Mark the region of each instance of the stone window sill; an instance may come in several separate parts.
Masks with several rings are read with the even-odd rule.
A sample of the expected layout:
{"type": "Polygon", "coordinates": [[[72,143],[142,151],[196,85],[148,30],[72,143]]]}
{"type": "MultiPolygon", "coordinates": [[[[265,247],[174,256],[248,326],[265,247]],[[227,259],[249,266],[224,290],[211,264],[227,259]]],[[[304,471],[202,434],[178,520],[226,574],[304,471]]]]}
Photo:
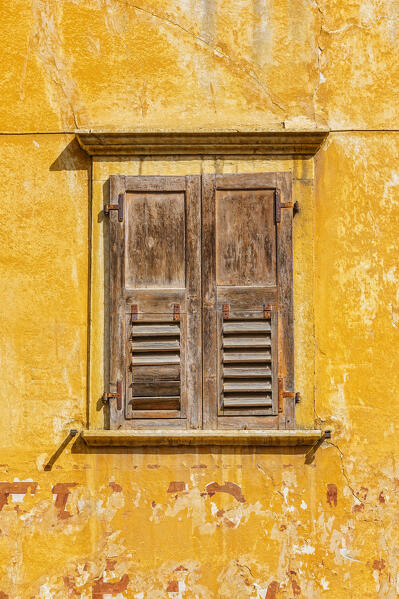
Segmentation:
{"type": "Polygon", "coordinates": [[[330,436],[329,431],[315,430],[242,430],[238,431],[220,430],[120,430],[83,430],[80,435],[89,447],[109,446],[125,447],[130,446],[173,446],[193,446],[216,445],[251,446],[312,446],[330,436]]]}

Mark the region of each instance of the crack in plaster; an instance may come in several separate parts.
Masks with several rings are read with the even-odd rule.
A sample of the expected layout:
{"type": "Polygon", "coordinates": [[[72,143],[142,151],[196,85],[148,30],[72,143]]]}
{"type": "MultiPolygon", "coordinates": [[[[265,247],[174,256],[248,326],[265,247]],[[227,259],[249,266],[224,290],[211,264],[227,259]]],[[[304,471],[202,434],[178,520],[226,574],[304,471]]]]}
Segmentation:
{"type": "MultiPolygon", "coordinates": [[[[37,48],[38,59],[49,78],[60,91],[66,101],[66,105],[69,110],[65,110],[60,97],[56,107],[60,112],[66,121],[68,112],[70,113],[75,129],[79,128],[76,110],[76,104],[81,108],[76,85],[70,72],[69,66],[63,54],[63,46],[59,31],[60,25],[57,19],[57,13],[52,12],[54,6],[46,0],[35,0],[33,4],[34,24],[34,29],[31,36],[32,42],[36,44],[37,48]]],[[[24,84],[26,76],[26,72],[24,72],[21,82],[21,94],[24,94],[24,84]]],[[[27,52],[29,52],[32,45],[31,41],[28,46],[27,52]]]]}
{"type": "Polygon", "coordinates": [[[282,113],[286,114],[286,109],[277,102],[273,97],[271,92],[263,83],[254,72],[248,70],[239,64],[229,55],[223,52],[214,45],[202,37],[197,35],[190,30],[179,23],[167,17],[162,16],[154,12],[134,4],[127,2],[126,5],[134,9],[149,15],[167,24],[178,28],[211,49],[213,54],[226,60],[230,65],[241,73],[243,73],[253,80],[268,98],[272,105],[278,108],[282,113]]]}
{"type": "Polygon", "coordinates": [[[341,471],[346,481],[347,485],[356,501],[360,501],[362,503],[368,503],[364,500],[360,500],[353,488],[351,484],[345,468],[344,461],[343,462],[344,455],[338,445],[330,441],[326,441],[326,445],[327,444],[336,448],[339,454],[340,459],[341,463],[341,471]]]}

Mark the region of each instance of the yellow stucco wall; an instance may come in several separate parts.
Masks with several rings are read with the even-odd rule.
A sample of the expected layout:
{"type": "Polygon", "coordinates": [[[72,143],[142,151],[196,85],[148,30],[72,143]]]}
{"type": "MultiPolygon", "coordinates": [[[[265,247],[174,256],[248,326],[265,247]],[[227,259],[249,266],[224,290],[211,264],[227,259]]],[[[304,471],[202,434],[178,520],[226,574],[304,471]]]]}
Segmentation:
{"type": "Polygon", "coordinates": [[[122,599],[311,599],[328,596],[337,599],[395,598],[399,595],[398,530],[399,476],[397,432],[399,417],[399,304],[397,264],[399,228],[399,114],[398,65],[399,6],[396,0],[239,0],[15,0],[1,3],[0,204],[1,417],[0,422],[0,599],[122,599]],[[102,414],[92,400],[102,392],[101,370],[102,232],[98,217],[104,181],[111,172],[153,174],[196,173],[216,168],[219,172],[292,170],[301,211],[294,221],[295,255],[296,378],[304,398],[298,409],[298,424],[333,429],[332,442],[325,442],[310,461],[301,449],[178,449],[88,450],[79,440],[62,446],[70,428],[102,425],[102,414]],[[332,132],[314,160],[306,162],[256,159],[156,160],[89,160],[72,135],[76,128],[118,129],[248,129],[282,127],[329,127],[332,132]],[[216,482],[222,487],[214,495],[206,485],[216,482]]]}

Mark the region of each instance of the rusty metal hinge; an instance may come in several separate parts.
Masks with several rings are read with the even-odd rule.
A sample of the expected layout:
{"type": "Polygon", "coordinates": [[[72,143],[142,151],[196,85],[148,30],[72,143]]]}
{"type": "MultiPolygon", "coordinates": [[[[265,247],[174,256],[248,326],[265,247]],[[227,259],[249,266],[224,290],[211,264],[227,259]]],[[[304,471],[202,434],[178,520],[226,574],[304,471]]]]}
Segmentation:
{"type": "Polygon", "coordinates": [[[116,399],[116,404],[117,410],[121,410],[122,408],[122,384],[120,380],[118,380],[117,383],[117,391],[115,392],[105,392],[102,397],[102,401],[104,405],[105,404],[108,403],[110,399],[116,399]]]}
{"type": "Polygon", "coordinates": [[[275,222],[280,224],[281,220],[281,209],[286,208],[292,208],[295,213],[299,211],[298,203],[288,202],[281,202],[281,194],[280,189],[276,188],[274,193],[275,207],[275,222]]]}
{"type": "Polygon", "coordinates": [[[118,220],[119,222],[123,222],[123,193],[118,194],[118,203],[116,204],[105,204],[104,207],[104,214],[109,215],[110,210],[117,210],[118,212],[118,220]]]}
{"type": "Polygon", "coordinates": [[[270,304],[264,304],[263,309],[264,318],[266,319],[270,319],[271,317],[271,312],[272,308],[270,304]]]}
{"type": "Polygon", "coordinates": [[[173,307],[173,320],[176,321],[180,321],[180,304],[174,304],[173,307]]]}
{"type": "Polygon", "coordinates": [[[284,399],[294,399],[296,404],[300,402],[300,393],[296,392],[284,391],[284,379],[280,376],[278,379],[278,413],[284,413],[284,399]]]}
{"type": "Polygon", "coordinates": [[[229,319],[230,315],[230,308],[229,304],[223,304],[222,309],[222,316],[224,320],[225,320],[229,319]]]}
{"type": "Polygon", "coordinates": [[[130,316],[131,314],[131,323],[133,323],[133,321],[136,321],[138,317],[138,305],[136,304],[132,304],[131,307],[130,316]]]}

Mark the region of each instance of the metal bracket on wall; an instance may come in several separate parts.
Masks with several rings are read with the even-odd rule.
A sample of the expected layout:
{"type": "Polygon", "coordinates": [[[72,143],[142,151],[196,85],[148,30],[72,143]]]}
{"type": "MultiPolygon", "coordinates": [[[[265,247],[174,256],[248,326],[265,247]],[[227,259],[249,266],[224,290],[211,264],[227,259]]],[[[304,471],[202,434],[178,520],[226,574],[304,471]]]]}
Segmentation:
{"type": "Polygon", "coordinates": [[[118,212],[118,220],[119,222],[123,222],[123,195],[122,193],[118,195],[118,203],[116,204],[105,204],[104,207],[104,214],[109,215],[110,210],[117,210],[118,212]]]}
{"type": "Polygon", "coordinates": [[[280,414],[284,412],[284,399],[294,399],[296,404],[300,402],[300,396],[299,392],[284,391],[284,381],[282,377],[278,377],[278,411],[280,414]]]}
{"type": "Polygon", "coordinates": [[[116,404],[117,410],[121,410],[122,408],[122,385],[121,381],[117,381],[117,391],[115,392],[104,392],[102,399],[103,404],[109,403],[110,399],[116,399],[116,404]]]}

